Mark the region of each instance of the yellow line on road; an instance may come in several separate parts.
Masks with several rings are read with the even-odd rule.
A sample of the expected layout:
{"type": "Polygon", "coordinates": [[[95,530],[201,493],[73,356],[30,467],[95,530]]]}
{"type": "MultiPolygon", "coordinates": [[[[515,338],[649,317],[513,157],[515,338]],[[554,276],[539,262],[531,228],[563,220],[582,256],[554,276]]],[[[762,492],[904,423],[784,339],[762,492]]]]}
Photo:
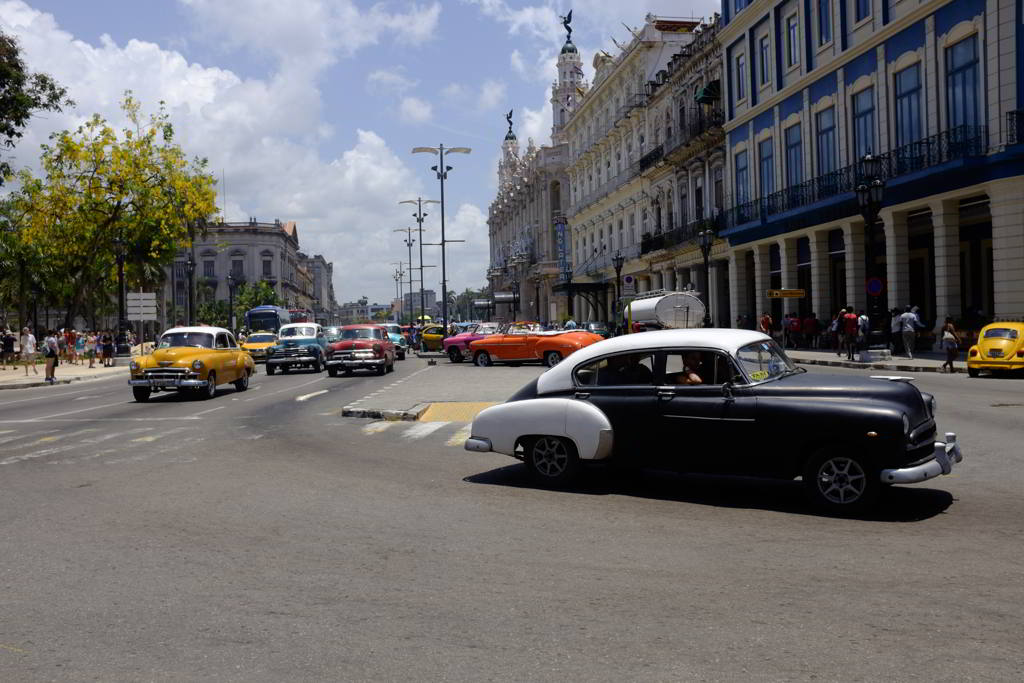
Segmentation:
{"type": "Polygon", "coordinates": [[[426,422],[471,422],[480,411],[497,403],[492,402],[439,402],[430,404],[427,410],[420,416],[419,421],[426,422]]]}
{"type": "Polygon", "coordinates": [[[467,424],[452,435],[446,443],[447,446],[454,447],[458,447],[463,446],[466,440],[470,437],[471,426],[467,424]]]}
{"type": "Polygon", "coordinates": [[[27,654],[28,651],[15,647],[7,645],[0,643],[0,649],[2,649],[17,653],[27,654]]]}

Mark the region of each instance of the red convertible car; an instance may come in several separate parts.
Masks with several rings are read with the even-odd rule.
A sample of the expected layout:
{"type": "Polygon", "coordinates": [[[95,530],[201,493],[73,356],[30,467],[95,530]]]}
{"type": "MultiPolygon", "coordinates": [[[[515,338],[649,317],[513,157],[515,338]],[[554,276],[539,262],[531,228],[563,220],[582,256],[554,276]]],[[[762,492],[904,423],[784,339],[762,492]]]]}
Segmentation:
{"type": "Polygon", "coordinates": [[[496,334],[499,330],[499,323],[486,322],[471,325],[462,333],[443,339],[444,350],[452,363],[460,363],[469,356],[469,346],[471,342],[492,334],[496,334]]]}

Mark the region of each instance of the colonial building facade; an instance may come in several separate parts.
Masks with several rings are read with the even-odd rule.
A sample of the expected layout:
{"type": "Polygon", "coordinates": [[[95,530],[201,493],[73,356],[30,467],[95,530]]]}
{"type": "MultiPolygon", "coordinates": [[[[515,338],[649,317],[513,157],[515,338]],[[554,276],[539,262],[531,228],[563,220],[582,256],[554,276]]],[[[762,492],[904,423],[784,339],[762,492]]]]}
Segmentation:
{"type": "Polygon", "coordinates": [[[824,316],[847,304],[883,315],[888,308],[918,305],[927,323],[953,318],[1024,317],[1024,116],[1024,85],[1018,73],[1024,56],[1024,16],[1017,0],[802,2],[795,0],[726,1],[722,5],[721,41],[726,78],[726,179],[733,200],[719,234],[729,241],[729,284],[732,318],[750,322],[764,309],[782,315],[782,306],[765,298],[770,288],[804,289],[808,295],[791,308],[824,316]],[[871,181],[861,160],[867,153],[879,158],[884,189],[878,220],[866,224],[856,198],[857,187],[871,181]]]}

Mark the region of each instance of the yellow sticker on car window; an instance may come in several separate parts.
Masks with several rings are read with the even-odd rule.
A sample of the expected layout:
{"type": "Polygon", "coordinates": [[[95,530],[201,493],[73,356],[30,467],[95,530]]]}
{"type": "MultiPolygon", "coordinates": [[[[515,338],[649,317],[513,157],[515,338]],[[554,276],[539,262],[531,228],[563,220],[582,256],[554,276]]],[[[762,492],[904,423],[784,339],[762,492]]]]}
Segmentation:
{"type": "Polygon", "coordinates": [[[751,373],[751,377],[754,381],[758,381],[763,380],[769,377],[770,373],[766,370],[762,370],[751,373]]]}

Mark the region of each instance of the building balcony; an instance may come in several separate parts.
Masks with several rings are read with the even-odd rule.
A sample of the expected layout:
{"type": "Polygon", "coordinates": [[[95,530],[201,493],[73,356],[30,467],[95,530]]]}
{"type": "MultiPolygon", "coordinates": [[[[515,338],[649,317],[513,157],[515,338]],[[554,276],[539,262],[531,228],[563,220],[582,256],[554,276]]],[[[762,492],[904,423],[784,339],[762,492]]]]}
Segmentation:
{"type": "MultiPolygon", "coordinates": [[[[985,155],[988,150],[987,128],[983,126],[959,126],[879,155],[882,161],[882,179],[892,180],[950,162],[985,155]]],[[[859,162],[789,187],[758,199],[735,205],[725,213],[725,228],[732,228],[775,215],[792,211],[844,195],[852,195],[860,181],[859,162]]]]}
{"type": "Polygon", "coordinates": [[[664,146],[659,144],[650,151],[642,156],[639,160],[639,172],[641,173],[654,166],[664,158],[664,146]]]}

